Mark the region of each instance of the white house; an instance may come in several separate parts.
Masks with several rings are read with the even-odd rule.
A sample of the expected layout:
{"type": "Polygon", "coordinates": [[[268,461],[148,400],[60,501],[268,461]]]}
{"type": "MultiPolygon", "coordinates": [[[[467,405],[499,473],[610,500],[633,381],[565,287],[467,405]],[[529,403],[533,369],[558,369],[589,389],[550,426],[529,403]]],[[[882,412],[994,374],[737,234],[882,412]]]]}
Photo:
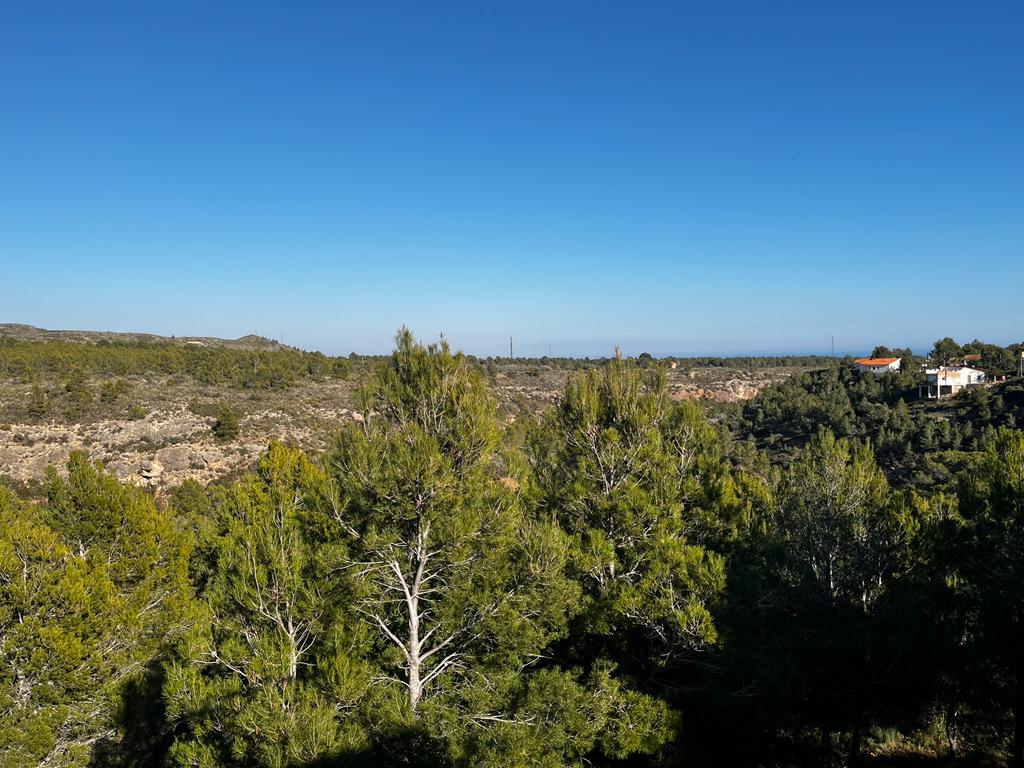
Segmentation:
{"type": "Polygon", "coordinates": [[[902,358],[894,357],[888,357],[886,358],[863,358],[855,360],[854,363],[858,371],[862,373],[870,372],[877,376],[882,376],[890,372],[899,371],[902,358]]]}
{"type": "Polygon", "coordinates": [[[983,384],[986,379],[985,372],[965,366],[941,366],[933,369],[926,369],[926,383],[919,388],[919,396],[935,399],[955,395],[964,388],[983,384]]]}

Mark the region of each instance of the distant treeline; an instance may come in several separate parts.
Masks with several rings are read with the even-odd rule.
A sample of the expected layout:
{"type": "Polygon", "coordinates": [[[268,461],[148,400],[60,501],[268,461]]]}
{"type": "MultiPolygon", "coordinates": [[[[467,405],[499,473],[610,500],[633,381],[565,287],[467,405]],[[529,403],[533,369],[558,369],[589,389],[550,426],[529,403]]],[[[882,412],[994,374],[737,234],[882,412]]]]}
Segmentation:
{"type": "MultiPolygon", "coordinates": [[[[384,362],[387,356],[356,355],[337,357],[285,347],[249,349],[164,342],[115,342],[104,340],[94,343],[62,341],[31,341],[0,338],[0,376],[30,381],[43,377],[65,377],[70,374],[109,377],[155,374],[190,377],[204,384],[232,386],[251,389],[271,389],[287,387],[299,380],[347,376],[353,368],[360,369],[384,362]]],[[[751,369],[774,368],[817,368],[835,364],[835,359],[822,356],[806,356],[655,358],[645,352],[634,359],[643,367],[665,366],[674,362],[684,370],[709,367],[751,369]]],[[[590,358],[542,357],[537,358],[479,357],[468,355],[465,359],[471,364],[490,370],[500,367],[546,368],[560,370],[581,370],[600,367],[611,361],[612,357],[590,358]]]]}
{"type": "Polygon", "coordinates": [[[681,368],[700,368],[705,367],[751,369],[770,368],[817,368],[831,366],[837,364],[837,358],[823,355],[791,355],[787,356],[752,356],[667,358],[671,361],[676,361],[681,368]]]}
{"type": "Polygon", "coordinates": [[[42,342],[0,339],[0,376],[31,380],[38,377],[65,376],[72,372],[105,377],[157,374],[191,377],[204,384],[219,384],[256,389],[283,388],[303,379],[346,375],[351,367],[348,359],[288,348],[260,349],[251,350],[223,347],[175,344],[170,342],[152,343],[125,343],[101,341],[94,344],[54,341],[42,342]]]}
{"type": "Polygon", "coordinates": [[[890,348],[884,345],[875,347],[870,356],[876,358],[896,357],[901,359],[901,371],[906,372],[919,369],[926,365],[965,365],[982,370],[992,376],[1006,375],[1017,371],[1021,352],[1024,348],[1024,342],[1003,346],[989,343],[976,339],[961,345],[950,337],[945,337],[935,342],[929,354],[925,356],[918,355],[908,348],[890,348]]]}
{"type": "MultiPolygon", "coordinates": [[[[676,364],[679,369],[705,368],[760,369],[767,368],[818,368],[837,364],[837,358],[819,355],[757,356],[717,357],[713,356],[697,357],[668,357],[657,358],[647,353],[642,353],[632,359],[644,367],[676,364]]],[[[548,367],[557,369],[576,370],[602,367],[611,361],[613,357],[584,357],[580,358],[566,357],[490,357],[480,358],[469,355],[466,360],[487,365],[535,367],[548,367]]]]}

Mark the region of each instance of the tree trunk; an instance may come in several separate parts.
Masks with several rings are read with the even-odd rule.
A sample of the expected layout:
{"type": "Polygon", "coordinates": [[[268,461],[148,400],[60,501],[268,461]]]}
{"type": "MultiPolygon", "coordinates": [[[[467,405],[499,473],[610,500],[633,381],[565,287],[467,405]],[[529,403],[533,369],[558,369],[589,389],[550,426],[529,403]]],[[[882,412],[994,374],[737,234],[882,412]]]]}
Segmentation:
{"type": "Polygon", "coordinates": [[[854,768],[859,765],[860,761],[862,733],[861,723],[862,717],[858,714],[854,720],[849,744],[848,765],[854,768]]]}
{"type": "Polygon", "coordinates": [[[427,543],[431,524],[421,521],[414,552],[416,570],[411,582],[406,588],[406,599],[408,610],[408,677],[409,699],[411,710],[416,713],[423,693],[423,645],[420,634],[420,601],[425,569],[429,555],[427,543]]]}
{"type": "Polygon", "coordinates": [[[1012,768],[1024,768],[1024,663],[1018,662],[1018,666],[1016,678],[1016,699],[1014,705],[1014,728],[1013,751],[1011,763],[1012,768]]]}
{"type": "Polygon", "coordinates": [[[288,677],[289,681],[294,682],[297,677],[298,651],[295,628],[291,617],[289,616],[287,624],[287,632],[289,644],[289,668],[288,677]]]}
{"type": "Polygon", "coordinates": [[[821,740],[821,754],[822,766],[831,766],[833,754],[832,733],[831,726],[824,723],[821,727],[821,732],[820,736],[821,740]]]}
{"type": "Polygon", "coordinates": [[[422,694],[422,688],[420,663],[420,652],[418,602],[418,596],[414,591],[409,603],[409,619],[408,626],[409,636],[408,655],[409,659],[408,672],[409,703],[412,711],[416,713],[422,694]]]}
{"type": "Polygon", "coordinates": [[[950,699],[947,703],[944,716],[944,727],[948,751],[948,756],[953,759],[956,756],[957,744],[957,727],[956,723],[957,713],[957,707],[951,695],[950,699]]]}

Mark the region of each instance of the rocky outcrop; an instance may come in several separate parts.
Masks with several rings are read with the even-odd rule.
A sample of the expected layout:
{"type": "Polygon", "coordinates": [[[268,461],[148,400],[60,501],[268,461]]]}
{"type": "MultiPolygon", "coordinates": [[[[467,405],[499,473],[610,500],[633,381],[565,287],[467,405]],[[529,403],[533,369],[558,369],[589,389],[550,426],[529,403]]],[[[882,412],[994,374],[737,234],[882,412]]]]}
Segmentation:
{"type": "MultiPolygon", "coordinates": [[[[291,417],[281,412],[252,414],[244,419],[241,436],[235,441],[217,442],[211,431],[211,419],[193,414],[183,405],[172,410],[156,411],[137,421],[108,420],[87,424],[10,424],[0,430],[0,475],[20,485],[44,479],[47,466],[63,468],[72,450],[83,450],[121,479],[163,492],[191,479],[204,484],[249,468],[271,440],[283,440],[306,446],[321,446],[331,427],[324,427],[322,433],[313,436],[308,425],[296,425],[291,417]]],[[[323,422],[335,428],[346,419],[354,419],[354,414],[346,409],[320,410],[323,422]]]]}
{"type": "Polygon", "coordinates": [[[759,384],[733,379],[713,388],[709,388],[697,385],[683,385],[675,387],[672,394],[678,399],[689,399],[710,400],[720,402],[732,402],[749,400],[753,398],[764,388],[764,384],[759,384]]]}

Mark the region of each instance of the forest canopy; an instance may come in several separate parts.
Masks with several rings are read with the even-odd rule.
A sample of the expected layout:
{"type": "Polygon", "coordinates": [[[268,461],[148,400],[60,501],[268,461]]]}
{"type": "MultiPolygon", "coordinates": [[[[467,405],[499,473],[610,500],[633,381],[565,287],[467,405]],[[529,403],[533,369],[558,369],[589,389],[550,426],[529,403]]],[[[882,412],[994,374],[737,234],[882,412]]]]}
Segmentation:
{"type": "MultiPolygon", "coordinates": [[[[673,397],[658,361],[612,358],[572,372],[558,400],[541,414],[501,418],[484,366],[441,343],[422,344],[403,328],[391,357],[370,363],[359,390],[359,419],[340,423],[330,447],[318,455],[273,442],[243,477],[206,487],[187,481],[166,500],[118,480],[80,451],[49,473],[40,499],[26,500],[0,487],[0,764],[14,766],[589,766],[853,764],[887,749],[923,756],[1024,762],[1024,434],[1018,429],[1023,391],[1014,381],[967,392],[937,411],[909,401],[921,373],[911,366],[877,380],[835,360],[774,385],[742,406],[709,410],[673,397]]],[[[0,343],[4,373],[19,376],[74,367],[116,376],[157,369],[255,388],[344,373],[344,361],[303,352],[193,349],[164,345],[56,346],[43,355],[17,342],[0,343]]]]}

